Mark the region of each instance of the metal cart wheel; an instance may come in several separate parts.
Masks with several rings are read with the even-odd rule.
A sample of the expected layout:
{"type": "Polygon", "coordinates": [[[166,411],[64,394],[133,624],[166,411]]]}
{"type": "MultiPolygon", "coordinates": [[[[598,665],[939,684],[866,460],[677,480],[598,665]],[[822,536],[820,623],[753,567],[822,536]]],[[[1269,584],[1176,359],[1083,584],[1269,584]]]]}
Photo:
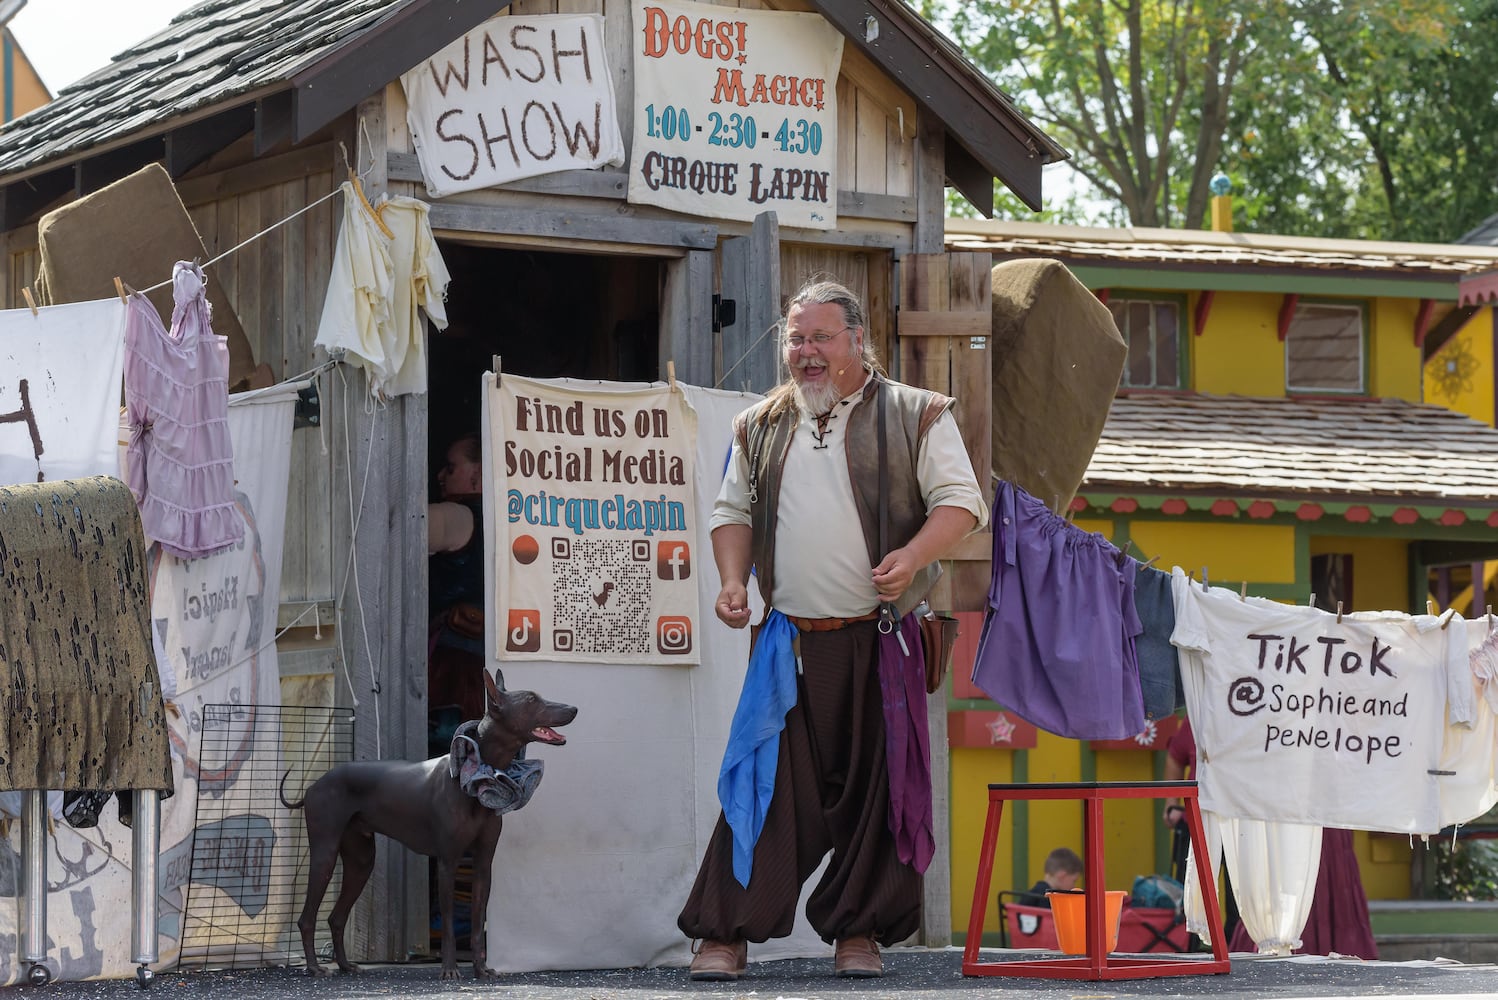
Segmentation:
{"type": "Polygon", "coordinates": [[[148,966],[142,965],[138,967],[136,975],[138,986],[141,990],[148,990],[154,981],[154,973],[148,966]]]}
{"type": "Polygon", "coordinates": [[[30,985],[39,987],[47,985],[52,980],[52,974],[45,964],[41,963],[33,963],[28,971],[27,978],[30,985]]]}

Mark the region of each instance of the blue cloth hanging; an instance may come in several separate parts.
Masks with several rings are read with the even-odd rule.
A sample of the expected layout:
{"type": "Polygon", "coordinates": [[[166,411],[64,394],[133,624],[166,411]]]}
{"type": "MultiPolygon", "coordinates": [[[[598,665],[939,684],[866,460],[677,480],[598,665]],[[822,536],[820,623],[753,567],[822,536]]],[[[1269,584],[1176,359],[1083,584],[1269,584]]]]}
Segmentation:
{"type": "Polygon", "coordinates": [[[747,889],[751,873],[754,847],[762,830],[774,790],[778,761],[779,737],[784,728],[786,713],[797,703],[796,667],[793,643],[796,628],[782,613],[771,609],[759,630],[731,726],[718,781],[718,793],[724,816],[732,832],[734,876],[747,889]]]}

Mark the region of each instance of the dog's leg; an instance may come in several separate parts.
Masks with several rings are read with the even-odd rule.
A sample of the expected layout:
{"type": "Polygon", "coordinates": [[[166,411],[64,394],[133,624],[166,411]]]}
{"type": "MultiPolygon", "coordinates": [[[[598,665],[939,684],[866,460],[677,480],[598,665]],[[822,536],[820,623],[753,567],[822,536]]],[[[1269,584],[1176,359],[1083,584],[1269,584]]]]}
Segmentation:
{"type": "Polygon", "coordinates": [[[308,976],[325,976],[329,972],[318,960],[315,947],[315,940],[318,912],[335,867],[337,856],[334,840],[323,831],[319,830],[316,817],[309,811],[307,819],[310,860],[306,901],[297,923],[303,943],[308,976]]]}
{"type": "Polygon", "coordinates": [[[350,828],[344,832],[339,844],[339,852],[343,865],[343,881],[338,897],[329,917],[335,960],[339,968],[345,973],[357,973],[361,968],[348,960],[345,948],[345,930],[350,912],[372,873],[376,856],[376,844],[373,834],[350,828]]]}
{"type": "Polygon", "coordinates": [[[492,884],[492,866],[497,842],[502,831],[502,816],[495,815],[485,818],[485,827],[472,847],[473,881],[470,922],[471,930],[471,951],[475,979],[491,978],[498,974],[487,964],[486,918],[489,895],[492,884]]]}
{"type": "MultiPolygon", "coordinates": [[[[460,978],[456,956],[454,921],[454,904],[456,873],[459,859],[445,856],[437,859],[437,878],[439,909],[442,924],[441,945],[441,956],[442,964],[440,978],[444,980],[460,978]]],[[[471,929],[471,947],[478,946],[473,943],[479,940],[475,932],[471,929]]],[[[476,918],[471,913],[471,928],[476,918]]]]}

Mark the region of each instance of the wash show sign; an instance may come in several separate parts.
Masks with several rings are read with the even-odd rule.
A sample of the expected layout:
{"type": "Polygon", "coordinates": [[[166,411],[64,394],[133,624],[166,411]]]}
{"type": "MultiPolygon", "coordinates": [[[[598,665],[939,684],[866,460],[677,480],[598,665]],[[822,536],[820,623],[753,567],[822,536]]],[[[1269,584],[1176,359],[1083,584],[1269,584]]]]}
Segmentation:
{"type": "Polygon", "coordinates": [[[436,198],[546,173],[623,164],[624,156],[600,15],[545,15],[497,18],[481,24],[400,77],[408,103],[408,123],[428,192],[436,198]]]}

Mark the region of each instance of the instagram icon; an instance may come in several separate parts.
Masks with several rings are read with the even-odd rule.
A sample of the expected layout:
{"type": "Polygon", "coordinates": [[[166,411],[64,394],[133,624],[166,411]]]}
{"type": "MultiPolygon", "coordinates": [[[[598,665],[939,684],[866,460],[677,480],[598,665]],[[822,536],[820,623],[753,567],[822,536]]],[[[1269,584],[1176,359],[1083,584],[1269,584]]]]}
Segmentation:
{"type": "Polygon", "coordinates": [[[666,655],[680,655],[690,653],[692,648],[692,632],[690,619],[682,616],[662,616],[657,619],[657,645],[659,653],[666,655]]]}

